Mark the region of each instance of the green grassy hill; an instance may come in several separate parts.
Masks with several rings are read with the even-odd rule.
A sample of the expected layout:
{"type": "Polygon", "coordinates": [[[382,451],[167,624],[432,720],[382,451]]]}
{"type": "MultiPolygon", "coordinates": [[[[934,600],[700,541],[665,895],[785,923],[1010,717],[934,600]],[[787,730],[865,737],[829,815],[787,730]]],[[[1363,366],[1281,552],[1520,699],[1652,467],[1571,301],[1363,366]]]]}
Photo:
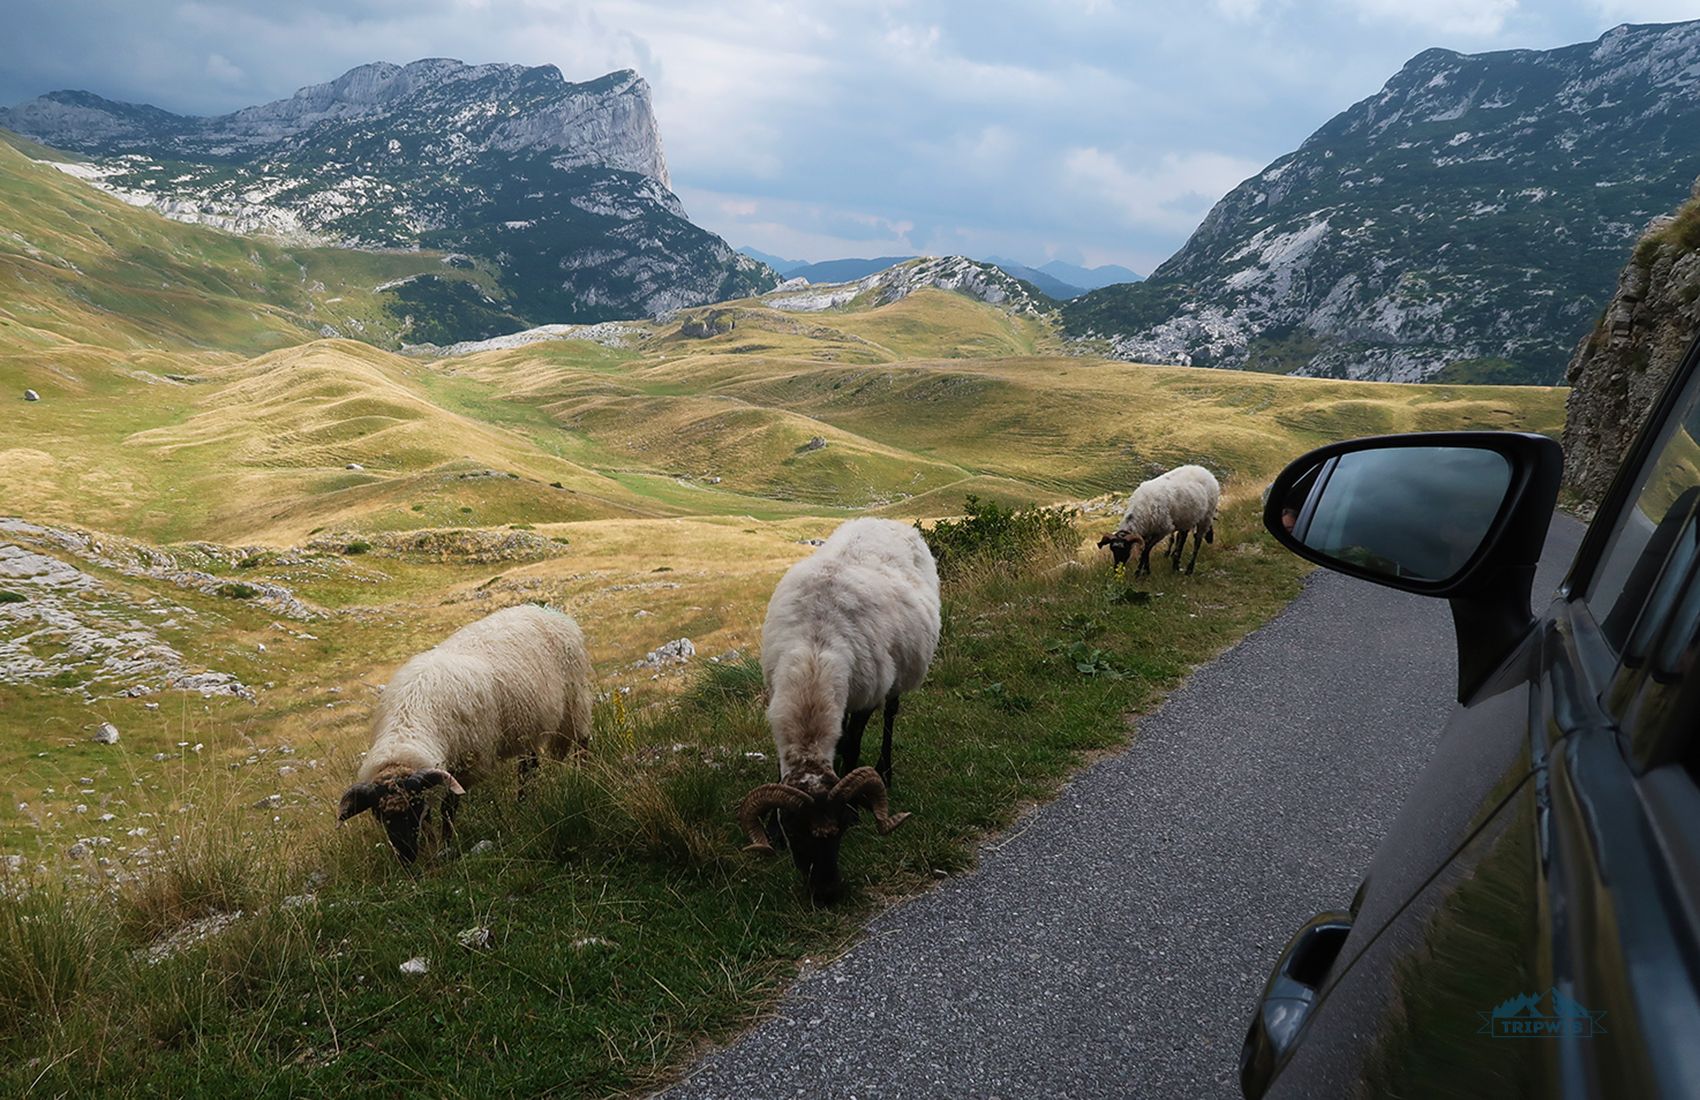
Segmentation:
{"type": "Polygon", "coordinates": [[[329,248],[294,247],[171,221],[148,209],[136,208],[50,166],[75,160],[0,129],[0,349],[58,354],[77,344],[128,352],[156,349],[223,351],[251,355],[317,338],[328,327],[343,335],[394,348],[406,329],[375,288],[423,272],[463,280],[471,275],[442,265],[442,253],[368,252],[329,248]]]}
{"type": "Polygon", "coordinates": [[[0,148],[0,396],[9,410],[0,456],[0,896],[0,997],[0,1088],[121,1096],[206,1093],[357,1095],[419,1088],[402,1064],[471,1093],[619,1095],[642,1090],[771,1006],[800,958],[836,951],[883,900],[971,866],[975,841],[1051,790],[1087,754],[1124,743],[1125,720],[1281,606],[1304,569],[1258,529],[1256,496],[1285,461],[1322,442],[1372,432],[1474,427],[1559,432],[1565,391],[1534,387],[1375,385],[1121,363],[1064,355],[1043,323],[938,290],[806,316],[747,301],[621,327],[615,344],[563,339],[442,360],[317,335],[319,319],[429,256],[326,254],[172,224],[0,148]],[[948,628],[928,686],[903,703],[899,800],[917,816],[888,843],[848,840],[853,899],[832,912],[799,901],[790,867],[745,857],[730,811],[744,790],[773,776],[754,665],[766,600],[779,576],[846,517],[870,512],[929,521],[961,512],[968,497],[1081,507],[1080,542],[951,579],[948,628]],[[518,809],[502,784],[470,798],[465,841],[491,840],[496,855],[402,872],[363,821],[336,830],[332,810],[364,747],[369,706],[399,663],[492,609],[542,600],[581,622],[598,672],[597,742],[583,765],[548,770],[540,796],[518,809]],[[1225,480],[1225,513],[1194,577],[1157,573],[1131,589],[1091,546],[1140,479],[1181,462],[1203,462],[1225,480]],[[154,966],[148,948],[241,910],[234,928],[154,966]],[[639,663],[646,653],[683,636],[699,655],[686,665],[639,663]],[[488,956],[458,945],[468,927],[498,930],[488,956]],[[424,982],[401,977],[396,966],[416,953],[434,960],[424,982]],[[103,722],[122,731],[116,746],[90,740],[103,722]],[[492,1037],[525,1046],[524,1070],[492,1037]]]}

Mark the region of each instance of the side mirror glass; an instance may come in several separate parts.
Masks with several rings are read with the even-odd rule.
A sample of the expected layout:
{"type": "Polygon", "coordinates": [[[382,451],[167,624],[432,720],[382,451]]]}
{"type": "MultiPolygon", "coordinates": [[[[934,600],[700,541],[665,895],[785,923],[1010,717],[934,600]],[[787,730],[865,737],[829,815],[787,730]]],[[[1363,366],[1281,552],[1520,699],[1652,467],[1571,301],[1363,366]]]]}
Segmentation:
{"type": "Polygon", "coordinates": [[[1560,444],[1545,436],[1508,432],[1442,432],[1362,438],[1327,445],[1300,457],[1280,474],[1266,492],[1263,524],[1286,549],[1333,570],[1404,591],[1449,599],[1459,648],[1458,700],[1471,699],[1525,636],[1533,620],[1528,606],[1531,587],[1556,500],[1563,461],[1560,444]]]}
{"type": "Polygon", "coordinates": [[[1318,559],[1401,580],[1443,584],[1455,578],[1480,550],[1504,504],[1513,479],[1512,463],[1497,451],[1453,446],[1413,446],[1382,450],[1363,450],[1323,459],[1302,473],[1282,503],[1282,527],[1318,559]]]}

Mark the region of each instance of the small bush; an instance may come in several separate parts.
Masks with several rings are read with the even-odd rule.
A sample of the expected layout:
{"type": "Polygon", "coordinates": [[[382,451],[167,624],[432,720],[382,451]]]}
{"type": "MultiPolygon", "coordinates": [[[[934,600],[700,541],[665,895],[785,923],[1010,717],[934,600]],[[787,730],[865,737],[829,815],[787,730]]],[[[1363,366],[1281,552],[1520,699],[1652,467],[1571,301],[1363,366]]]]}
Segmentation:
{"type": "Polygon", "coordinates": [[[371,546],[368,542],[357,540],[347,544],[344,550],[345,555],[357,555],[366,553],[371,550],[371,546]]]}
{"type": "Polygon", "coordinates": [[[941,579],[957,578],[974,563],[1022,564],[1040,555],[1073,548],[1080,538],[1075,527],[1076,510],[1064,507],[1035,507],[1007,509],[969,494],[965,501],[965,517],[958,520],[940,520],[929,530],[916,523],[937,563],[941,579]]]}
{"type": "Polygon", "coordinates": [[[260,595],[260,591],[252,586],[241,583],[226,583],[216,588],[216,594],[226,598],[246,600],[260,595]]]}
{"type": "Polygon", "coordinates": [[[26,602],[27,597],[19,593],[5,590],[0,590],[0,604],[9,603],[17,603],[26,602]]]}
{"type": "Polygon", "coordinates": [[[109,931],[102,922],[111,912],[84,897],[73,897],[58,883],[24,883],[21,876],[0,875],[0,885],[7,895],[0,904],[0,972],[7,976],[0,984],[0,1031],[17,1035],[29,1020],[55,1020],[76,1012],[80,995],[90,985],[105,954],[102,949],[109,941],[109,931]]]}
{"type": "Polygon", "coordinates": [[[742,656],[735,660],[704,663],[697,673],[692,689],[681,698],[686,708],[715,712],[745,706],[759,706],[764,688],[763,673],[759,659],[753,656],[742,656]]]}

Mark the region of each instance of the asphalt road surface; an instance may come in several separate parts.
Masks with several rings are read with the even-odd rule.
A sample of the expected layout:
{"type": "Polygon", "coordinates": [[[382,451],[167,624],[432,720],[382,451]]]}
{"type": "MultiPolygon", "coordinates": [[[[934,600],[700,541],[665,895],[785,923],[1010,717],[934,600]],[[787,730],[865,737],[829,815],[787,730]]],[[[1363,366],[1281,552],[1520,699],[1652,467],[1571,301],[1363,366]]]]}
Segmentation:
{"type": "MultiPolygon", "coordinates": [[[[1321,910],[1344,907],[1451,710],[1456,653],[1447,604],[1318,571],[1287,610],[1192,678],[1140,726],[1130,749],[1079,774],[1055,800],[982,848],[979,869],[880,916],[852,952],[801,977],[778,1011],[727,1049],[704,1058],[665,1100],[765,1100],[793,1096],[837,1100],[1010,1100],[1237,1097],[1237,1054],[1251,1010],[1274,958],[1296,926],[1321,910]]],[[[1558,516],[1535,589],[1537,613],[1558,584],[1581,536],[1581,525],[1558,516]]]]}

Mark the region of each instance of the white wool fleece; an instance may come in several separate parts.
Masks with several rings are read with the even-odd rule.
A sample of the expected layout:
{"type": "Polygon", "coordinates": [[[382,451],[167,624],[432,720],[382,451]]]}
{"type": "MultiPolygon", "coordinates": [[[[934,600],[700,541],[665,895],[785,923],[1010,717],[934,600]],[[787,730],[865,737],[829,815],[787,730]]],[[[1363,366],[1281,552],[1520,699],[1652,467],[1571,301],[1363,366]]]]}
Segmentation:
{"type": "Polygon", "coordinates": [[[1169,471],[1138,486],[1130,498],[1119,531],[1140,537],[1148,545],[1177,531],[1184,532],[1210,528],[1216,516],[1220,494],[1219,484],[1206,468],[1195,465],[1185,465],[1169,471]]]}
{"type": "Polygon", "coordinates": [[[431,767],[448,769],[463,785],[491,769],[496,762],[536,751],[559,758],[590,741],[593,673],[580,629],[568,616],[529,604],[502,609],[459,630],[434,648],[411,659],[392,676],[371,716],[371,746],[357,778],[360,782],[391,778],[431,767]]]}
{"type": "Polygon", "coordinates": [[[939,587],[935,564],[922,536],[913,527],[886,519],[860,518],[841,525],[812,556],[797,563],[781,579],[769,604],[762,637],[762,666],[771,701],[768,710],[783,780],[800,770],[830,770],[845,712],[878,708],[890,696],[913,690],[923,681],[937,644],[940,625],[939,587]]]}

